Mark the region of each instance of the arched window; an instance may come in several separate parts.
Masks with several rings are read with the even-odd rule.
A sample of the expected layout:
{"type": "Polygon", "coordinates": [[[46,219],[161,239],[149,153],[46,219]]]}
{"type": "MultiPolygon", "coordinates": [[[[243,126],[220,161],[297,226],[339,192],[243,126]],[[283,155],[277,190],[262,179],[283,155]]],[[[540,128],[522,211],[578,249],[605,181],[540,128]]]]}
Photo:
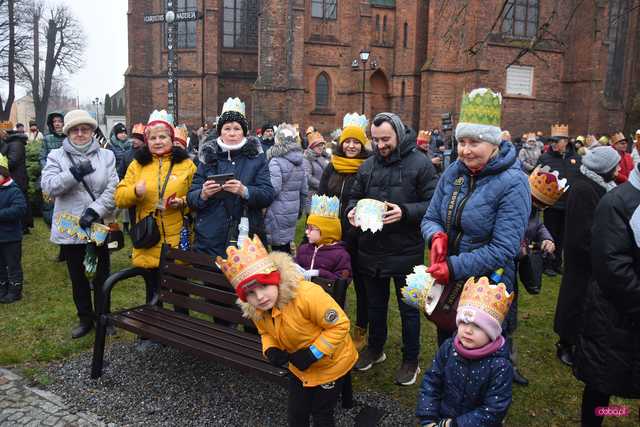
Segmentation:
{"type": "Polygon", "coordinates": [[[382,33],[382,43],[384,43],[387,37],[386,38],[387,28],[387,17],[386,14],[383,18],[382,33]]]}
{"type": "Polygon", "coordinates": [[[316,102],[315,104],[317,109],[329,108],[329,78],[325,73],[321,73],[318,77],[316,81],[316,102]]]}
{"type": "Polygon", "coordinates": [[[403,34],[403,47],[406,48],[408,47],[408,23],[406,22],[404,23],[403,34]]]}

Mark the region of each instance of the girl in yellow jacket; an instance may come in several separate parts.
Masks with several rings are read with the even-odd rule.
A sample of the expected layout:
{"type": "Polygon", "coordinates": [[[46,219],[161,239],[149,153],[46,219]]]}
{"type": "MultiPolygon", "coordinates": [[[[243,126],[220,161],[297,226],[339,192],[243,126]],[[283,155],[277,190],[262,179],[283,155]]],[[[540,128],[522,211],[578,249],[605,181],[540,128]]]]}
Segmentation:
{"type": "Polygon", "coordinates": [[[217,256],[217,263],[236,290],[244,316],[254,321],[261,336],[263,352],[272,364],[279,366],[287,364],[291,373],[289,386],[288,409],[288,422],[291,427],[309,425],[309,416],[313,416],[314,426],[334,425],[333,412],[345,381],[350,381],[349,373],[357,359],[357,353],[349,335],[350,321],[342,309],[320,286],[304,280],[289,255],[277,252],[268,254],[259,238],[255,236],[252,240],[245,240],[240,250],[232,246],[227,249],[227,262],[217,256]]]}
{"type": "MultiPolygon", "coordinates": [[[[125,177],[116,188],[115,197],[116,207],[127,208],[135,207],[136,217],[132,222],[134,223],[154,212],[161,238],[157,244],[150,248],[133,248],[132,261],[134,266],[150,269],[158,269],[162,243],[166,243],[176,248],[179,244],[184,213],[187,208],[186,197],[196,168],[185,150],[173,145],[174,133],[165,112],[154,111],[145,129],[145,138],[146,144],[137,151],[132,162],[127,169],[125,177]],[[167,184],[161,199],[160,194],[168,175],[167,184]]],[[[155,289],[147,289],[147,299],[155,289]]],[[[151,288],[158,288],[155,282],[151,288]]]]}

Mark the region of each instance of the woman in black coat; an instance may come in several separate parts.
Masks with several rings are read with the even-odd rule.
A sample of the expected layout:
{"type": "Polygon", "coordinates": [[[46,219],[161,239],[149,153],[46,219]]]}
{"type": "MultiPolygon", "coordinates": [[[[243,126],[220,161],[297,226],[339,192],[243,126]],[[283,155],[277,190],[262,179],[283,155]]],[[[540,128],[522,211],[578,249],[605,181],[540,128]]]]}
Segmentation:
{"type": "Polygon", "coordinates": [[[591,259],[594,279],[589,284],[584,307],[585,323],[576,345],[574,372],[577,378],[585,383],[582,401],[582,426],[600,426],[603,418],[595,415],[595,408],[608,406],[611,394],[625,398],[640,398],[640,166],[636,165],[630,176],[628,182],[619,186],[604,196],[596,209],[592,235],[591,259]]]}
{"type": "Polygon", "coordinates": [[[9,171],[14,181],[19,187],[27,201],[27,211],[26,215],[22,220],[24,234],[29,233],[29,228],[33,227],[33,219],[28,196],[28,178],[26,164],[26,146],[28,138],[26,134],[15,131],[10,131],[4,142],[0,148],[0,152],[8,158],[9,167],[9,171]]]}
{"type": "Polygon", "coordinates": [[[582,161],[579,174],[575,176],[568,191],[566,206],[564,249],[565,257],[564,266],[565,272],[563,276],[557,302],[554,325],[554,331],[558,334],[557,355],[561,362],[571,366],[573,349],[582,323],[582,316],[581,312],[587,284],[592,275],[590,258],[591,244],[591,229],[594,219],[594,212],[598,203],[607,191],[615,187],[613,180],[617,171],[620,158],[612,147],[596,147],[586,153],[582,161]]]}
{"type": "Polygon", "coordinates": [[[346,209],[349,201],[351,190],[360,166],[370,156],[369,143],[364,129],[357,125],[350,125],[344,127],[340,136],[336,150],[332,157],[330,162],[324,170],[319,185],[318,194],[338,197],[340,201],[340,207],[342,235],[342,239],[346,244],[351,257],[354,286],[356,294],[356,322],[353,335],[353,339],[357,349],[361,350],[365,343],[365,337],[368,324],[366,289],[362,283],[357,272],[358,235],[357,230],[351,226],[346,216],[346,209]]]}

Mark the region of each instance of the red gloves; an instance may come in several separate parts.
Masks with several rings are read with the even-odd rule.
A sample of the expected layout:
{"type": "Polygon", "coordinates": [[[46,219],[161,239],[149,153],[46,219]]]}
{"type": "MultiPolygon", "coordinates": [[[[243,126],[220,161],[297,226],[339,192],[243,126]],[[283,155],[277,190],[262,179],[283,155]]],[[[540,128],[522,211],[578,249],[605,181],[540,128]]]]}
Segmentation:
{"type": "Polygon", "coordinates": [[[445,285],[449,283],[450,278],[450,274],[448,265],[445,259],[445,262],[439,262],[431,265],[427,270],[435,280],[437,283],[445,285]]]}
{"type": "Polygon", "coordinates": [[[431,240],[430,257],[430,265],[433,266],[438,263],[441,263],[445,261],[447,256],[448,250],[448,237],[446,233],[442,232],[436,232],[433,236],[431,240]]]}

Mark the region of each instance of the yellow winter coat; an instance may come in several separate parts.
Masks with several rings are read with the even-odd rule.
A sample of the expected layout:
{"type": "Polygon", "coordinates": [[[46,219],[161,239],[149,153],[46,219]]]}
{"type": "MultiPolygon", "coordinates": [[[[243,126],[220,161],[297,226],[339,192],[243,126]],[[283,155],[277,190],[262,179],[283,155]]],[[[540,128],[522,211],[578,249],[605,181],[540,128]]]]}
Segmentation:
{"type": "MultiPolygon", "coordinates": [[[[150,163],[143,165],[135,158],[128,168],[125,177],[116,187],[115,198],[116,206],[120,208],[136,207],[136,218],[133,223],[153,212],[158,205],[159,187],[161,189],[170,167],[171,154],[161,157],[153,156],[150,163]],[[136,183],[143,179],[146,183],[146,192],[143,197],[137,197],[134,190],[136,183]]],[[[173,247],[179,246],[180,234],[183,223],[183,213],[181,209],[168,208],[156,215],[156,220],[161,236],[160,242],[150,249],[133,249],[132,262],[134,266],[146,268],[157,268],[159,264],[161,245],[166,242],[173,247]]],[[[186,199],[196,168],[195,164],[188,158],[174,164],[164,195],[165,200],[175,193],[175,197],[186,199]]]]}
{"type": "Polygon", "coordinates": [[[270,257],[276,265],[281,275],[278,298],[275,306],[269,311],[262,311],[246,303],[237,300],[246,317],[254,321],[261,336],[263,352],[269,348],[275,347],[290,353],[315,345],[324,355],[321,359],[315,362],[306,371],[300,371],[290,363],[289,370],[307,387],[313,387],[335,381],[349,372],[357,361],[358,355],[349,334],[350,322],[344,311],[320,286],[303,280],[302,276],[298,273],[290,256],[283,253],[270,253],[270,257]]]}

